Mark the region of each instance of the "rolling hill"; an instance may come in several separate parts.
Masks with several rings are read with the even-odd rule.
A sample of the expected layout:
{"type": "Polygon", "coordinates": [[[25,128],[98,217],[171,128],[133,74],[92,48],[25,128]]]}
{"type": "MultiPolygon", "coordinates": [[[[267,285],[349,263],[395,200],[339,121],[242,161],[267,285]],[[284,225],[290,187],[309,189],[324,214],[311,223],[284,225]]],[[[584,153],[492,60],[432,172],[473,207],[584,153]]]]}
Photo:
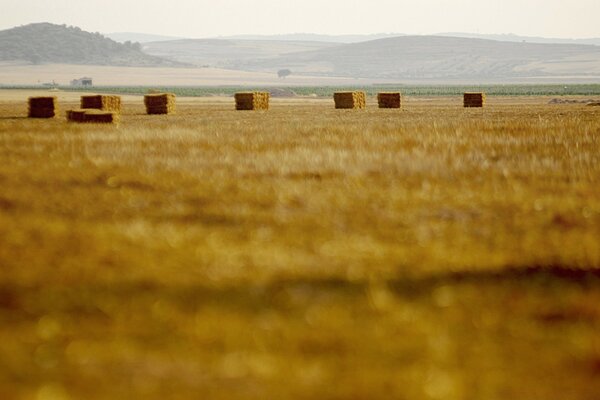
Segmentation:
{"type": "Polygon", "coordinates": [[[288,68],[297,73],[352,77],[392,79],[465,79],[496,80],[529,77],[558,77],[565,76],[600,77],[600,47],[587,45],[518,43],[479,39],[433,36],[404,36],[357,43],[340,45],[323,49],[288,54],[267,60],[257,60],[241,63],[240,68],[248,70],[276,70],[280,68],[288,68]]]}
{"type": "Polygon", "coordinates": [[[594,45],[600,46],[600,38],[571,39],[563,38],[550,38],[531,36],[524,36],[512,34],[479,34],[459,32],[450,32],[446,33],[440,33],[435,36],[444,36],[468,38],[472,38],[493,40],[511,42],[545,43],[548,44],[571,44],[594,45]]]}
{"type": "MultiPolygon", "coordinates": [[[[353,35],[329,35],[309,33],[296,33],[294,34],[262,35],[245,35],[223,36],[207,38],[208,39],[267,41],[323,42],[336,43],[340,44],[345,43],[356,43],[388,38],[403,36],[408,36],[402,33],[359,34],[353,35]]],[[[485,34],[462,32],[445,32],[443,33],[437,33],[431,36],[442,36],[483,39],[512,42],[546,43],[549,44],[575,44],[596,45],[600,46],[600,38],[551,38],[531,36],[525,36],[508,33],[509,34],[485,34]]],[[[110,33],[105,36],[122,43],[128,41],[144,43],[153,42],[183,39],[192,39],[190,38],[174,37],[140,33],[110,33]]]]}
{"type": "Polygon", "coordinates": [[[122,66],[131,67],[199,67],[274,74],[280,69],[291,69],[294,76],[312,76],[409,82],[436,81],[520,82],[524,80],[534,81],[542,79],[546,82],[581,81],[597,81],[600,77],[600,46],[565,43],[561,44],[495,40],[442,36],[408,36],[388,37],[356,43],[343,43],[303,40],[288,40],[295,37],[299,39],[318,36],[280,36],[281,40],[235,39],[185,39],[158,41],[141,44],[128,42],[118,43],[97,33],[84,32],[80,28],[41,23],[0,31],[0,62],[31,64],[122,66]]]}
{"type": "Polygon", "coordinates": [[[546,78],[558,81],[565,79],[595,79],[600,77],[600,46],[573,44],[550,44],[439,36],[401,36],[356,43],[347,43],[277,40],[207,39],[152,42],[143,45],[144,51],[150,54],[200,66],[273,73],[279,69],[291,69],[295,75],[310,75],[393,80],[461,80],[504,81],[519,80],[523,78],[546,78]]]}
{"type": "Polygon", "coordinates": [[[57,63],[87,65],[142,66],[179,66],[183,63],[168,60],[146,54],[142,51],[140,45],[131,43],[125,44],[118,43],[99,34],[82,31],[80,28],[46,23],[37,23],[0,31],[0,61],[17,61],[34,64],[57,63]]]}
{"type": "Polygon", "coordinates": [[[178,37],[152,34],[129,32],[116,32],[104,34],[104,36],[115,41],[120,43],[124,43],[128,41],[133,42],[145,43],[149,42],[166,41],[185,39],[181,37],[178,37]]]}
{"type": "Polygon", "coordinates": [[[244,69],[245,65],[257,62],[265,62],[285,55],[325,49],[337,46],[336,43],[309,41],[265,40],[217,39],[182,39],[184,40],[160,41],[152,42],[143,44],[143,49],[146,53],[200,66],[208,66],[220,68],[239,69],[244,69]]]}

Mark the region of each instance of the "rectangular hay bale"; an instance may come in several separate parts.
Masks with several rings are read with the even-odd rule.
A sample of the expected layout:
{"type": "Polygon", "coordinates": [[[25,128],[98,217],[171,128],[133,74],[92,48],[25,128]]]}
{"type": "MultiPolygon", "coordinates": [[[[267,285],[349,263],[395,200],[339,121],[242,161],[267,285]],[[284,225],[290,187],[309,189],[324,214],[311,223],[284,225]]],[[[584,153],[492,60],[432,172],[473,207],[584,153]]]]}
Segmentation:
{"type": "Polygon", "coordinates": [[[56,117],[57,111],[56,109],[52,108],[35,108],[33,109],[29,109],[28,116],[30,118],[52,118],[56,117]]]}
{"type": "Polygon", "coordinates": [[[119,113],[112,111],[106,111],[86,110],[84,114],[83,122],[88,123],[98,123],[111,124],[119,122],[119,113]]]}
{"type": "Polygon", "coordinates": [[[380,92],[377,96],[379,108],[390,108],[401,109],[401,92],[380,92]]]}
{"type": "Polygon", "coordinates": [[[146,109],[147,114],[170,114],[175,112],[175,95],[171,93],[163,93],[159,94],[149,94],[144,96],[144,102],[146,109]]]}
{"type": "Polygon", "coordinates": [[[336,109],[364,109],[366,106],[366,96],[365,92],[359,91],[353,91],[349,92],[338,92],[334,93],[334,100],[336,109]]]}
{"type": "Polygon", "coordinates": [[[241,92],[234,95],[237,110],[268,110],[270,101],[270,93],[266,92],[241,92]]]}
{"type": "Polygon", "coordinates": [[[82,109],[96,109],[100,110],[109,111],[121,112],[121,96],[105,95],[87,95],[85,96],[81,96],[81,101],[80,105],[82,109]]]}
{"type": "Polygon", "coordinates": [[[84,121],[86,110],[77,109],[75,110],[68,110],[66,114],[67,120],[67,121],[72,122],[77,122],[81,123],[84,122],[84,121]]]}
{"type": "Polygon", "coordinates": [[[486,94],[481,92],[468,92],[464,93],[464,107],[467,108],[475,107],[479,108],[484,107],[486,100],[486,94]]]}
{"type": "Polygon", "coordinates": [[[53,118],[57,115],[58,111],[58,104],[56,96],[48,96],[46,97],[30,97],[28,100],[28,118],[53,118]]]}
{"type": "Polygon", "coordinates": [[[152,115],[169,114],[173,114],[175,111],[174,107],[166,106],[146,106],[146,110],[147,114],[152,115]]]}
{"type": "Polygon", "coordinates": [[[92,123],[115,124],[119,122],[119,113],[114,111],[106,111],[94,109],[76,109],[72,110],[67,110],[67,119],[69,122],[86,123],[92,123]]]}

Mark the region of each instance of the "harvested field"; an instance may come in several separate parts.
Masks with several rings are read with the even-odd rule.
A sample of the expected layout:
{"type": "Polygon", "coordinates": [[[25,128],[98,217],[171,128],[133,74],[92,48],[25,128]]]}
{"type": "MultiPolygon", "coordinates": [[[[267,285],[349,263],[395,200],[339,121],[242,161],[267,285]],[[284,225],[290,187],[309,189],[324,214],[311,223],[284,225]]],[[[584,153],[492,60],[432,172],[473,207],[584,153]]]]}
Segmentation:
{"type": "MultiPolygon", "coordinates": [[[[490,98],[484,110],[463,109],[462,98],[404,98],[402,113],[379,110],[373,98],[364,112],[342,113],[331,108],[331,100],[272,100],[269,113],[239,113],[231,108],[231,99],[178,99],[178,113],[168,118],[147,117],[141,97],[124,99],[119,129],[95,124],[72,124],[61,118],[44,121],[28,119],[25,98],[7,100],[0,90],[0,326],[0,397],[8,399],[185,399],[199,396],[209,399],[345,399],[349,398],[466,399],[594,399],[600,391],[600,241],[600,108],[582,104],[548,105],[549,98],[490,98]]],[[[78,108],[79,96],[63,95],[61,107],[78,108]]]]}

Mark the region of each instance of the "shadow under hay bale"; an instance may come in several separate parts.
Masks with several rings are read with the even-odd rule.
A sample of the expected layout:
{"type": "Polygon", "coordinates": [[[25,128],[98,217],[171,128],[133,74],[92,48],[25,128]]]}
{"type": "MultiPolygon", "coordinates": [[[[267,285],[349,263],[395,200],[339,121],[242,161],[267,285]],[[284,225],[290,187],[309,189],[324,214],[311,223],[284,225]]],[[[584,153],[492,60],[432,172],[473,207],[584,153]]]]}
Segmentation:
{"type": "Polygon", "coordinates": [[[269,110],[270,93],[266,92],[243,92],[241,93],[236,93],[235,96],[236,110],[269,110]]]}
{"type": "Polygon", "coordinates": [[[57,115],[58,111],[58,104],[57,99],[54,95],[50,97],[30,97],[28,100],[28,118],[53,118],[57,115]]]}
{"type": "Polygon", "coordinates": [[[171,114],[175,112],[175,95],[171,93],[163,93],[159,94],[148,94],[144,96],[144,102],[146,109],[147,114],[151,115],[154,114],[171,114]]]}
{"type": "Polygon", "coordinates": [[[91,109],[93,110],[88,109],[84,110],[78,109],[80,110],[67,110],[67,119],[69,122],[84,123],[118,124],[119,120],[119,113],[112,111],[106,111],[91,109]]]}
{"type": "Polygon", "coordinates": [[[121,96],[97,95],[91,95],[89,96],[81,96],[81,100],[80,105],[82,109],[96,109],[100,110],[107,111],[121,112],[121,96]]]}
{"type": "Polygon", "coordinates": [[[401,109],[401,93],[397,92],[382,92],[377,94],[378,104],[379,108],[384,108],[401,109]]]}
{"type": "Polygon", "coordinates": [[[365,92],[359,91],[355,91],[351,92],[338,92],[334,93],[334,100],[336,109],[362,109],[366,108],[366,96],[365,92]]]}
{"type": "Polygon", "coordinates": [[[468,92],[464,94],[464,108],[480,108],[485,106],[486,98],[486,94],[479,92],[468,92]]]}

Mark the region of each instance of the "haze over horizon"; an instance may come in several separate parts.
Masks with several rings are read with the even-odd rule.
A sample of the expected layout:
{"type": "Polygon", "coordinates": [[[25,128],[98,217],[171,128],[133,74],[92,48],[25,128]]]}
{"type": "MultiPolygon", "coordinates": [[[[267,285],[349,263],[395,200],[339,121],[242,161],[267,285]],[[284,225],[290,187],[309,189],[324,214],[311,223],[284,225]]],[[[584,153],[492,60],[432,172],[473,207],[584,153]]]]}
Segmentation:
{"type": "Polygon", "coordinates": [[[78,26],[85,30],[105,33],[118,32],[136,32],[169,36],[196,38],[247,34],[258,35],[309,33],[332,35],[349,34],[377,34],[387,32],[422,35],[444,32],[468,32],[486,34],[511,34],[557,38],[585,38],[600,37],[600,27],[597,23],[597,17],[600,13],[600,3],[596,0],[572,0],[567,7],[563,0],[492,0],[484,3],[477,0],[461,0],[450,2],[443,0],[402,1],[388,0],[374,0],[368,3],[354,0],[331,0],[327,2],[306,0],[301,3],[285,4],[277,0],[258,0],[253,2],[230,0],[217,3],[204,0],[179,0],[176,7],[165,7],[165,1],[146,0],[141,8],[137,0],[89,0],[82,5],[66,0],[56,0],[50,3],[42,0],[5,0],[0,18],[0,30],[37,22],[46,22],[78,26]]]}

